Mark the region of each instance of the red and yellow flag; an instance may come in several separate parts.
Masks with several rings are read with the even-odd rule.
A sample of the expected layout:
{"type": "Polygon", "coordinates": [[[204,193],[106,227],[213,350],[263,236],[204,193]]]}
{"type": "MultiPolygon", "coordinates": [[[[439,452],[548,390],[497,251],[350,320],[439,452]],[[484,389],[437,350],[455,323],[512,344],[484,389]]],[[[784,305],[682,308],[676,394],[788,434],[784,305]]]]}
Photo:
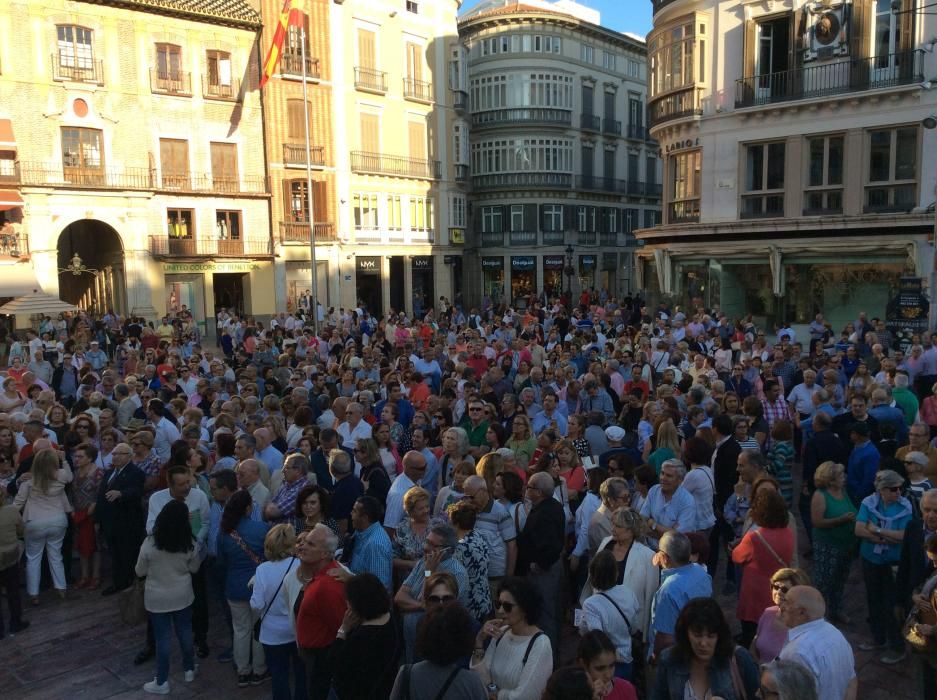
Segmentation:
{"type": "Polygon", "coordinates": [[[261,89],[276,71],[283,51],[283,46],[289,25],[300,27],[303,25],[303,16],[301,11],[292,7],[293,0],[285,0],[275,31],[272,43],[263,65],[263,72],[260,83],[261,89]]]}

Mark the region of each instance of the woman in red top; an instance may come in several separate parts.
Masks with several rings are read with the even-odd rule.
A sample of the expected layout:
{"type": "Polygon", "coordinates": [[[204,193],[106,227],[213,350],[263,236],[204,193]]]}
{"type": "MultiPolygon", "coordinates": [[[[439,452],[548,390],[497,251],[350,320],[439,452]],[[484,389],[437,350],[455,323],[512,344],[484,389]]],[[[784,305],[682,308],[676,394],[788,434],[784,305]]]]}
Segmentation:
{"type": "Polygon", "coordinates": [[[577,652],[577,663],[585,670],[588,675],[593,687],[594,698],[604,700],[637,700],[637,694],[634,685],[628,681],[614,676],[616,657],[616,648],[606,633],[600,630],[592,630],[583,635],[580,641],[577,652]]]}
{"type": "Polygon", "coordinates": [[[560,466],[560,476],[566,481],[571,501],[578,501],[586,486],[586,474],[577,451],[571,440],[563,439],[557,443],[555,450],[560,466]]]}
{"type": "Polygon", "coordinates": [[[737,616],[741,623],[742,633],[739,643],[743,648],[749,648],[757,630],[757,623],[764,610],[773,604],[771,593],[771,577],[778,569],[790,567],[794,552],[793,534],[788,527],[788,512],[784,498],[774,489],[769,488],[758,491],[749,513],[754,524],[732,551],[732,560],[743,567],[742,583],[737,610],[737,616]]]}

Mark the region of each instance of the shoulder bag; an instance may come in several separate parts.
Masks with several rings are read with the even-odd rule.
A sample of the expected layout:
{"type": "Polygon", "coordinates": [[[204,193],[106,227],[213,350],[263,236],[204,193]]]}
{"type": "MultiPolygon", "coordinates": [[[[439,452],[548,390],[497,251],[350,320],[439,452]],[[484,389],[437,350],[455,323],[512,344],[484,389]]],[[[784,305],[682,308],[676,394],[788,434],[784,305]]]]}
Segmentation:
{"type": "Polygon", "coordinates": [[[260,618],[256,620],[253,626],[253,637],[256,641],[260,641],[260,634],[262,623],[267,615],[272,605],[276,599],[281,589],[284,582],[292,567],[295,557],[293,557],[289,563],[288,567],[274,593],[272,597],[266,606],[260,618]]]}
{"type": "Polygon", "coordinates": [[[127,626],[135,626],[143,622],[147,617],[144,598],[145,594],[145,579],[141,578],[135,578],[133,584],[120,592],[118,601],[120,618],[127,626]]]}
{"type": "Polygon", "coordinates": [[[629,620],[620,607],[613,599],[604,592],[598,593],[614,606],[625,622],[628,629],[631,640],[632,672],[632,676],[631,681],[639,691],[639,693],[645,689],[646,683],[644,668],[644,660],[646,656],[646,652],[642,630],[635,631],[632,627],[629,620]]]}
{"type": "Polygon", "coordinates": [[[228,534],[242,550],[251,560],[254,564],[259,566],[263,561],[247,544],[236,530],[231,530],[228,534]]]}
{"type": "Polygon", "coordinates": [[[738,700],[748,700],[748,696],[743,683],[738,665],[737,654],[739,647],[734,647],[730,663],[730,670],[734,692],[738,700]]]}
{"type": "Polygon", "coordinates": [[[782,559],[767,541],[759,530],[753,530],[754,534],[765,546],[779,564],[781,568],[787,568],[790,564],[782,559]]]}

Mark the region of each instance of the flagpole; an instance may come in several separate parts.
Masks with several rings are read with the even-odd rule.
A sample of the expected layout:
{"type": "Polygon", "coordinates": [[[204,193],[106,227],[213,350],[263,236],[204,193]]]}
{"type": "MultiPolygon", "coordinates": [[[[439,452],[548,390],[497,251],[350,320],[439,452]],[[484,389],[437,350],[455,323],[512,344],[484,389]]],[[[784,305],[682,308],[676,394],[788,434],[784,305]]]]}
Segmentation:
{"type": "Polygon", "coordinates": [[[311,156],[309,125],[309,111],[307,95],[307,82],[305,21],[300,27],[301,37],[300,45],[301,49],[303,100],[304,114],[304,126],[306,165],[307,195],[307,210],[310,240],[311,278],[311,297],[312,327],[315,335],[318,336],[319,329],[318,310],[317,266],[313,208],[313,198],[311,156]]]}

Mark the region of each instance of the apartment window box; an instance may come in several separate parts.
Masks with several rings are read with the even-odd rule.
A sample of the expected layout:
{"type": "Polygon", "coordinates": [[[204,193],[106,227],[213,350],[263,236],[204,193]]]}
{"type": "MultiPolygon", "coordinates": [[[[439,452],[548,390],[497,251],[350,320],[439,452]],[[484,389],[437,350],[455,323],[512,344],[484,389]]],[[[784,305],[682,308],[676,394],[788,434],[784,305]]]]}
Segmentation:
{"type": "MultiPolygon", "coordinates": [[[[478,128],[508,124],[530,124],[537,123],[549,126],[568,126],[572,123],[570,110],[534,107],[524,107],[522,108],[509,108],[488,110],[472,113],[472,126],[478,128]]],[[[598,126],[593,130],[598,131],[598,126]]]]}
{"type": "Polygon", "coordinates": [[[465,112],[469,107],[469,96],[467,91],[456,89],[452,89],[452,107],[458,112],[465,112]]]}
{"type": "Polygon", "coordinates": [[[151,93],[158,94],[186,97],[192,97],[191,81],[191,77],[190,73],[180,72],[163,72],[157,69],[152,69],[150,73],[151,83],[151,93]]]}
{"type": "Polygon", "coordinates": [[[386,94],[387,90],[386,81],[386,72],[364,67],[355,67],[355,73],[354,77],[356,89],[377,94],[386,94]]]}
{"type": "MultiPolygon", "coordinates": [[[[302,55],[298,53],[284,53],[281,60],[280,73],[282,77],[301,80],[303,76],[303,68],[302,55]]],[[[321,77],[320,62],[319,58],[311,57],[307,55],[305,59],[306,63],[305,72],[306,78],[310,80],[319,80],[321,77]]]]}
{"type": "Polygon", "coordinates": [[[582,175],[576,177],[576,188],[588,191],[594,191],[621,194],[627,193],[627,183],[625,180],[608,177],[592,175],[582,175]]]}
{"type": "Polygon", "coordinates": [[[469,177],[469,166],[466,164],[455,164],[454,167],[455,181],[460,183],[464,183],[468,181],[469,177]]]}
{"type": "Polygon", "coordinates": [[[599,132],[601,131],[601,119],[598,115],[588,114],[582,114],[581,116],[580,129],[585,130],[599,132]]]}
{"type": "Polygon", "coordinates": [[[602,122],[602,131],[607,134],[618,135],[620,136],[622,132],[622,126],[620,121],[606,118],[602,122]]]}
{"type": "Polygon", "coordinates": [[[563,189],[569,189],[572,185],[573,179],[571,174],[555,172],[514,172],[512,173],[492,173],[472,176],[473,187],[478,190],[485,190],[508,189],[516,187],[545,187],[563,189]]]}
{"type": "Polygon", "coordinates": [[[405,99],[428,104],[432,103],[433,99],[433,94],[432,83],[407,77],[403,79],[403,92],[405,99]]]}
{"type": "Polygon", "coordinates": [[[695,199],[690,200],[674,201],[669,204],[668,223],[698,223],[700,218],[700,200],[695,199]]]}
{"type": "Polygon", "coordinates": [[[632,140],[645,141],[647,134],[647,128],[640,124],[628,124],[627,129],[627,138],[632,140]]]}
{"type": "Polygon", "coordinates": [[[480,237],[480,244],[484,247],[504,247],[504,232],[481,232],[480,237]]]}
{"type": "MultiPolygon", "coordinates": [[[[284,166],[288,168],[305,168],[307,161],[307,153],[305,144],[282,143],[283,161],[284,166]]],[[[308,153],[310,164],[314,167],[325,167],[324,146],[310,146],[308,153]]]]}

